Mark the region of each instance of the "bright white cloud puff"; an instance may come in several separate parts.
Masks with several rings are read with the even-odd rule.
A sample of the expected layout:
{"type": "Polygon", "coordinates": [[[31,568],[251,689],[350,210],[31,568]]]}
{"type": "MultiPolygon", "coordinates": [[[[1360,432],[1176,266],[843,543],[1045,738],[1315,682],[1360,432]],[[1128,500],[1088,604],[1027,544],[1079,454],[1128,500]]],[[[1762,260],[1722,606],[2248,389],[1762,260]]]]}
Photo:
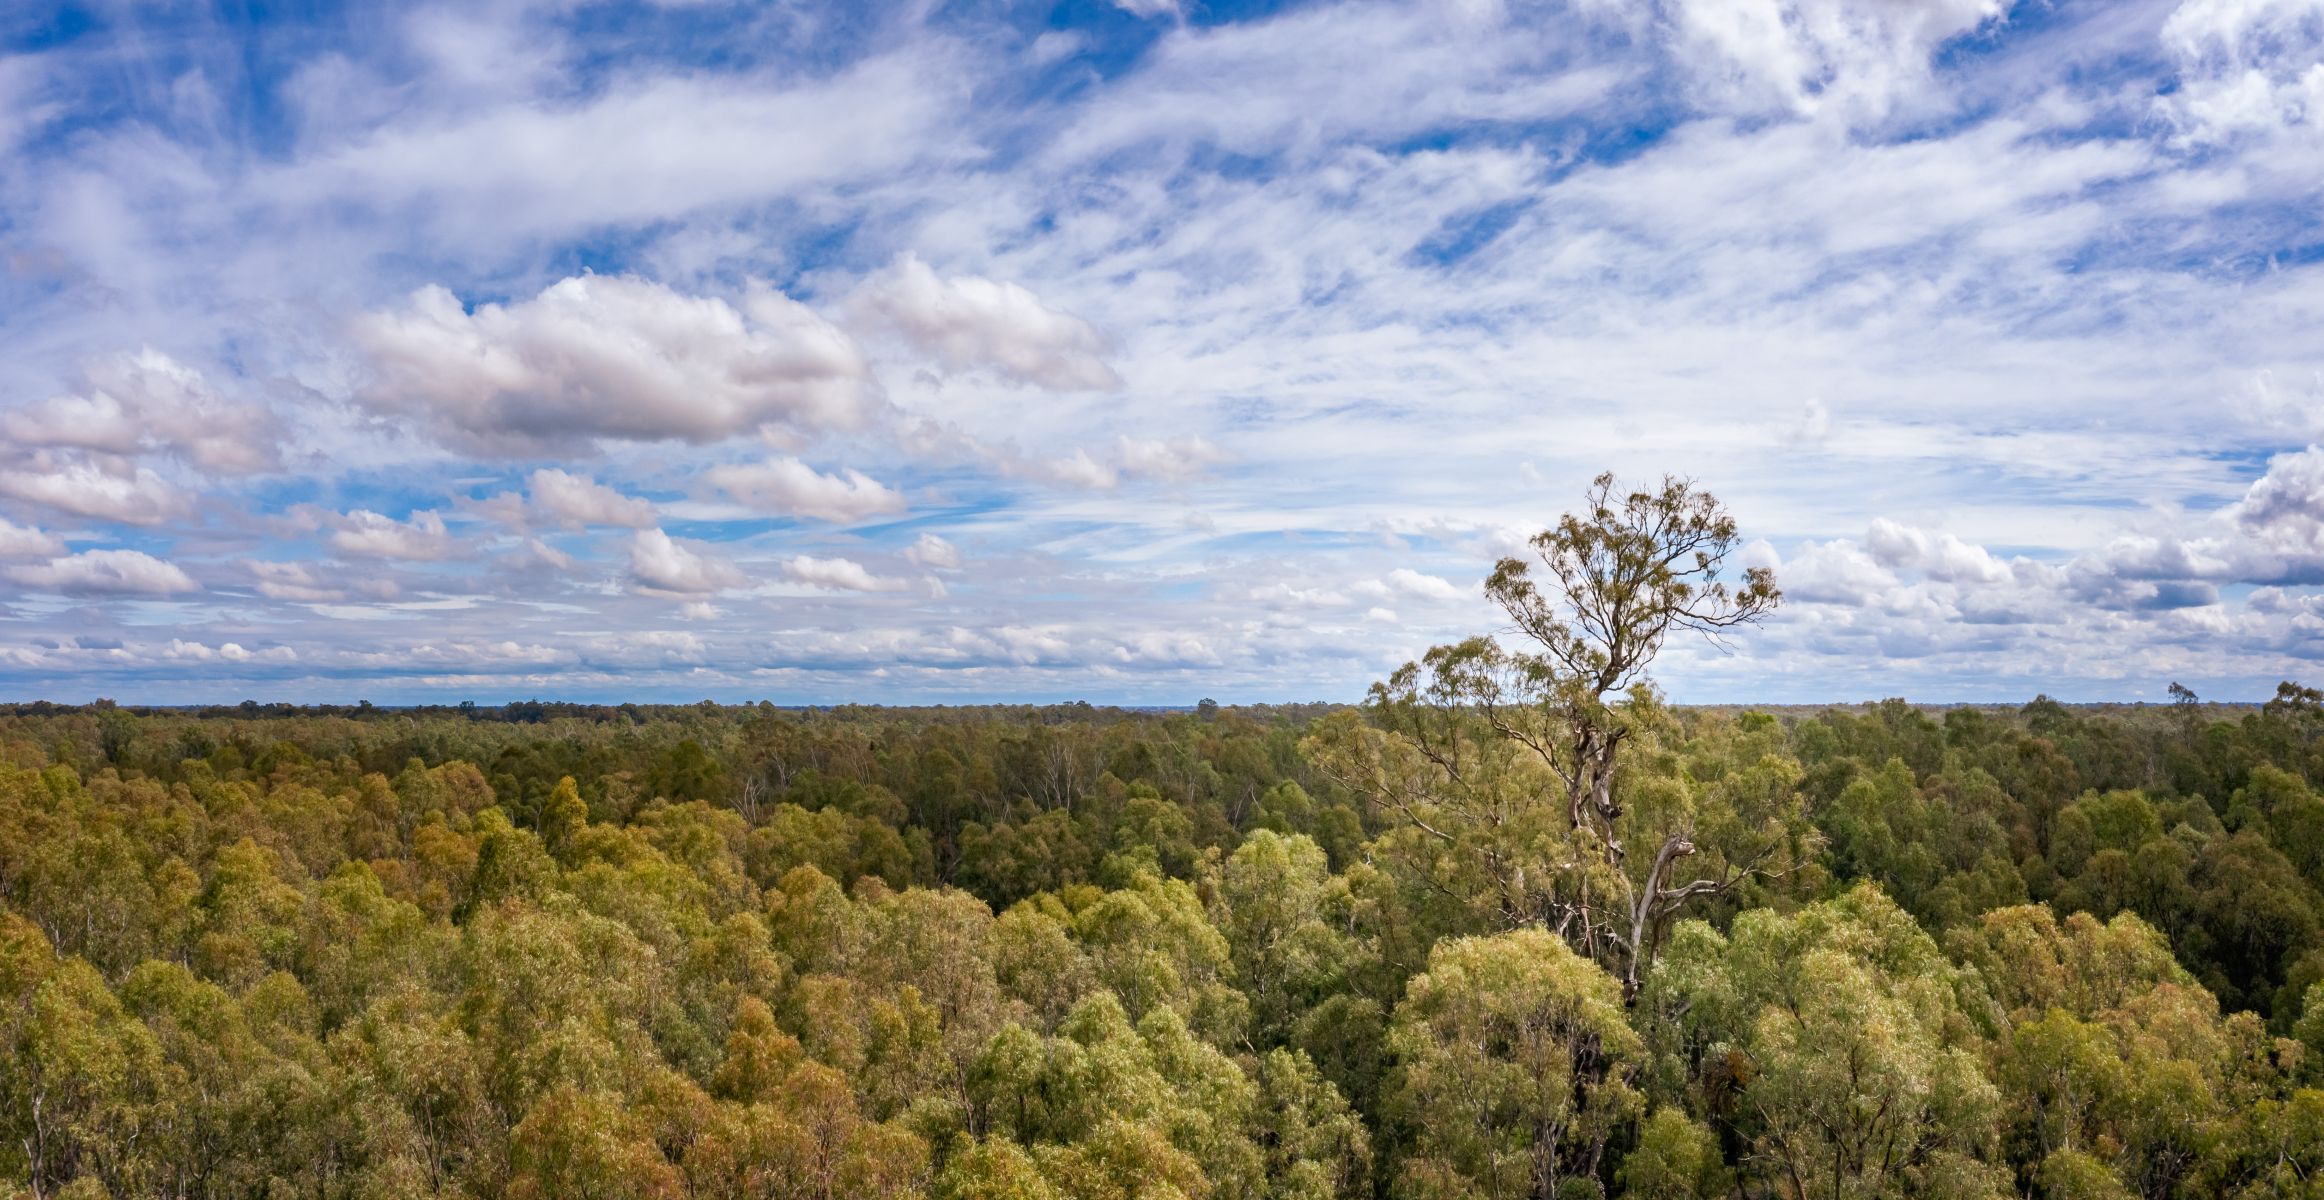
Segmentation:
{"type": "Polygon", "coordinates": [[[645,593],[697,598],[745,585],[746,577],[729,562],[698,545],[683,544],[656,527],[637,532],[629,543],[629,574],[633,583],[645,593]]]}
{"type": "Polygon", "coordinates": [[[259,406],[226,400],[196,371],[150,348],[108,360],[87,369],[87,390],[0,412],[0,434],[22,446],[65,447],[123,457],[162,453],[179,457],[194,467],[219,474],[245,474],[277,468],[279,431],[271,414],[259,406]]]}
{"type": "Polygon", "coordinates": [[[195,495],[172,483],[151,468],[112,457],[90,457],[42,452],[14,467],[0,468],[0,494],[67,514],[137,526],[154,526],[192,513],[195,495]]]}
{"type": "Polygon", "coordinates": [[[363,557],[433,562],[453,553],[454,542],[441,516],[433,511],[416,512],[400,521],[369,510],[355,510],[340,518],[329,538],[329,545],[343,553],[363,557]]]}
{"type": "Polygon", "coordinates": [[[819,473],[796,458],[784,457],[755,463],[714,467],[704,475],[711,484],[748,507],[761,511],[840,523],[856,521],[872,516],[902,512],[906,506],[902,495],[852,468],[835,475],[819,473]]]}
{"type": "Polygon", "coordinates": [[[869,409],[865,361],[845,334],[797,302],[763,287],[751,289],[738,308],[721,298],[686,295],[666,286],[633,277],[591,276],[564,279],[527,300],[465,308],[450,290],[434,285],[415,292],[403,308],[364,314],[353,325],[353,337],[377,375],[362,394],[381,411],[413,415],[438,436],[478,453],[515,455],[586,449],[593,438],[707,443],[763,429],[829,430],[860,425],[869,409]]]}
{"type": "Polygon", "coordinates": [[[657,522],[657,511],[649,501],[626,495],[585,475],[577,475],[553,468],[536,470],[528,477],[530,502],[533,508],[553,522],[572,528],[594,526],[649,527],[657,522]]]}
{"type": "Polygon", "coordinates": [[[1023,285],[972,276],[942,277],[917,257],[906,255],[862,285],[854,294],[852,304],[868,321],[887,326],[952,369],[987,367],[1008,378],[1058,391],[1099,390],[1120,387],[1122,380],[1104,359],[1105,341],[1084,319],[1053,309],[1023,285]]]}

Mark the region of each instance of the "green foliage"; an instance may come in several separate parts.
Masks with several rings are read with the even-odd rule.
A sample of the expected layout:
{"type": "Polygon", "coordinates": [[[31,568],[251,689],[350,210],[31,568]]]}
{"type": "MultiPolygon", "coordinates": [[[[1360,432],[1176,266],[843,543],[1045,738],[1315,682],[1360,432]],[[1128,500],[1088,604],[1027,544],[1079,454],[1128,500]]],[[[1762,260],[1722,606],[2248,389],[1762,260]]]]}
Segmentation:
{"type": "Polygon", "coordinates": [[[468,712],[27,710],[0,716],[0,1196],[590,1196],[1234,1200],[1416,1197],[2281,1197],[2313,1194],[2324,1167],[2324,709],[2299,687],[2265,708],[1922,710],[1899,701],[1817,713],[1674,710],[1643,686],[1592,712],[1624,747],[1598,815],[1571,820],[1571,741],[1545,759],[1512,734],[1574,726],[1481,711],[1459,654],[1370,707],[1134,714],[1088,708],[919,711],[522,706],[468,712]]]}
{"type": "Polygon", "coordinates": [[[1983,1069],[1983,1045],[1962,1003],[1969,982],[1903,910],[1867,884],[1836,898],[1787,915],[1764,909],[1743,913],[1726,936],[1696,922],[1681,929],[1654,981],[1645,1006],[1669,1017],[1660,1027],[1670,1052],[1683,1061],[1697,1093],[1713,1099],[1725,1125],[1752,1148],[1744,1166],[1772,1187],[1824,1200],[1863,1195],[1992,1196],[2005,1190],[1990,1168],[2000,1098],[1983,1069]]]}
{"type": "Polygon", "coordinates": [[[1596,1178],[1608,1140],[1639,1113],[1643,1099],[1632,1083],[1643,1055],[1642,1041],[1626,1022],[1618,982],[1555,936],[1542,930],[1523,930],[1490,938],[1462,938],[1440,943],[1430,955],[1427,972],[1412,979],[1395,1014],[1389,1041],[1398,1061],[1393,1107],[1413,1135],[1398,1187],[1403,1195],[1551,1195],[1569,1178],[1596,1178]]]}
{"type": "Polygon", "coordinates": [[[1665,1105],[1639,1126],[1637,1145],[1624,1160],[1619,1175],[1621,1194],[1633,1200],[1712,1200],[1726,1191],[1726,1178],[1714,1133],[1704,1125],[1689,1118],[1681,1109],[1665,1105]]]}

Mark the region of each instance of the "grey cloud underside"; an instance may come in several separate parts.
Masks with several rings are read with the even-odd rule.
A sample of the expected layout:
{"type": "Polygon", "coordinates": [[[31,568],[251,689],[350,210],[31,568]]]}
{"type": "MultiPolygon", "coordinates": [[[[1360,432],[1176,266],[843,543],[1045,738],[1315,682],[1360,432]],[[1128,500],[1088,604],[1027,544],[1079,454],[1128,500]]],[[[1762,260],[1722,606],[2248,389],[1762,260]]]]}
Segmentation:
{"type": "Polygon", "coordinates": [[[1210,27],[1149,5],[1154,43],[1110,75],[1009,31],[884,17],[847,63],[637,64],[575,87],[596,45],[548,15],[413,18],[388,29],[421,77],[362,60],[312,64],[285,93],[296,137],[259,154],[196,115],[206,77],[186,84],[189,109],[56,139],[85,51],[26,57],[30,102],[0,122],[11,269],[0,288],[20,353],[0,365],[0,678],[26,694],[168,699],[507,696],[1342,698],[1429,643],[1495,627],[1475,583],[1601,471],[1690,474],[1730,503],[1789,596],[1768,627],[1720,646],[1676,645],[1661,675],[1679,698],[2155,696],[2170,677],[2217,695],[2261,695],[2320,656],[2324,575],[2324,270],[2298,252],[2324,169],[2318,4],[2058,6],[2038,21],[1997,0],[1641,5],[1356,4],[1210,27]]]}

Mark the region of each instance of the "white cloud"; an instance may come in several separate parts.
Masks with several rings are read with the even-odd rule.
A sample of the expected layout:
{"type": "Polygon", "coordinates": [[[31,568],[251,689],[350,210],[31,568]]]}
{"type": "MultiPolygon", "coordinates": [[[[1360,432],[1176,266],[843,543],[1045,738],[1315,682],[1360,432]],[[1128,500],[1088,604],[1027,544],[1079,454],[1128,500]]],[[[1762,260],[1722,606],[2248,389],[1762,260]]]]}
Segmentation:
{"type": "Polygon", "coordinates": [[[1128,476],[1169,481],[1182,481],[1200,476],[1211,466],[1226,460],[1226,455],[1201,436],[1170,439],[1138,439],[1122,436],[1116,440],[1116,452],[1122,473],[1128,476]]]}
{"type": "MultiPolygon", "coordinates": [[[[679,630],[644,629],[615,635],[592,636],[584,643],[583,652],[592,661],[615,662],[704,662],[710,654],[710,646],[696,633],[679,630]]],[[[684,619],[696,619],[688,614],[709,608],[709,616],[715,618],[718,610],[704,602],[694,601],[681,605],[680,616],[684,619]]]]}
{"type": "Polygon", "coordinates": [[[2235,520],[2247,529],[2259,532],[2289,528],[2310,535],[2324,528],[2324,447],[2312,445],[2302,451],[2274,457],[2262,477],[2249,488],[2245,497],[2232,509],[2235,520]]]}
{"type": "Polygon", "coordinates": [[[303,564],[268,560],[249,560],[246,565],[257,580],[256,589],[267,598],[301,602],[326,602],[345,599],[346,589],[326,585],[303,564]]]}
{"type": "MultiPolygon", "coordinates": [[[[1253,603],[1279,610],[1302,610],[1320,607],[1339,607],[1349,603],[1347,595],[1328,588],[1301,588],[1278,580],[1267,584],[1251,588],[1247,594],[1249,600],[1253,603]]],[[[1368,594],[1383,596],[1389,594],[1385,584],[1374,584],[1364,589],[1368,594]]]]}
{"type": "Polygon", "coordinates": [[[344,552],[360,556],[411,561],[436,561],[451,556],[455,546],[440,515],[431,510],[414,511],[406,520],[399,521],[370,510],[355,510],[340,518],[329,540],[332,546],[344,552]]]}
{"type": "Polygon", "coordinates": [[[746,576],[729,562],[691,544],[678,542],[658,527],[637,532],[631,539],[629,550],[629,576],[638,589],[654,594],[700,597],[746,584],[746,576]]]}
{"type": "Polygon", "coordinates": [[[2186,0],[2164,21],[2160,41],[2179,67],[2178,86],[2156,100],[2163,114],[2191,141],[2223,141],[2242,134],[2279,132],[2294,126],[2324,127],[2324,3],[2317,0],[2186,0]]]}
{"type": "Polygon", "coordinates": [[[241,663],[257,661],[268,662],[294,662],[298,657],[296,651],[287,645],[254,650],[232,641],[224,642],[214,647],[202,643],[173,638],[167,648],[162,651],[162,656],[170,660],[199,662],[218,661],[241,663]]]}
{"type": "MultiPolygon", "coordinates": [[[[1350,200],[1345,173],[1357,165],[1317,150],[1352,141],[1376,146],[1418,132],[1484,121],[1553,119],[1603,105],[1628,69],[1620,64],[1575,63],[1570,49],[1579,41],[1570,9],[1550,12],[1548,38],[1498,29],[1489,21],[1453,19],[1437,4],[1300,7],[1269,20],[1177,29],[1161,36],[1140,65],[1079,109],[1073,124],[1035,164],[1036,184],[1064,197],[1089,184],[1094,195],[1074,196],[1076,215],[1106,210],[1096,199],[1165,200],[1166,183],[1149,175],[1125,175],[1122,158],[1140,161],[1159,144],[1179,151],[1200,144],[1251,157],[1292,150],[1304,166],[1326,164],[1321,178],[1304,179],[1333,200],[1350,200]],[[1236,104],[1217,104],[1223,82],[1234,81],[1236,104]],[[1066,169],[1089,169],[1058,182],[1048,176],[1066,169]]],[[[1169,222],[1194,237],[1282,234],[1302,238],[1350,231],[1344,211],[1315,212],[1305,228],[1256,230],[1236,224],[1243,211],[1214,209],[1197,215],[1174,213],[1169,222]]],[[[1313,283],[1329,280],[1350,262],[1317,263],[1313,283]]],[[[1233,189],[1205,190],[1200,203],[1207,209],[1233,189]]],[[[1144,240],[1152,227],[1120,228],[1125,240],[1144,240]]],[[[1238,260],[1247,271],[1270,255],[1238,260]]],[[[1111,232],[1103,223],[1086,231],[1111,232]]]]}
{"type": "Polygon", "coordinates": [[[705,473],[708,481],[746,505],[759,510],[813,518],[838,523],[857,521],[870,516],[904,511],[904,496],[858,471],[846,468],[841,475],[823,475],[796,458],[785,457],[757,463],[718,466],[705,473]]]}
{"type": "Polygon", "coordinates": [[[2011,568],[1982,547],[1965,542],[1951,533],[1933,533],[1880,517],[1870,527],[1863,545],[1884,568],[1910,567],[1920,569],[1926,578],[1946,582],[2002,584],[2014,578],[2011,568]]]}
{"type": "Polygon", "coordinates": [[[1796,421],[1791,427],[1790,436],[1792,441],[1803,444],[1813,444],[1822,442],[1830,435],[1832,419],[1829,407],[1819,398],[1810,398],[1804,403],[1796,421]]]}
{"type": "Polygon", "coordinates": [[[940,570],[956,570],[963,564],[959,549],[948,540],[931,533],[923,533],[902,554],[906,560],[923,567],[940,570]]]}
{"type": "Polygon", "coordinates": [[[2117,606],[2198,599],[2216,583],[2324,585],[2324,447],[2311,446],[2301,451],[2277,455],[2238,501],[2198,520],[2160,529],[2123,531],[2096,551],[2076,558],[2065,575],[2074,594],[2087,602],[2117,606]]]}
{"type": "Polygon", "coordinates": [[[0,558],[22,558],[61,555],[64,551],[64,544],[61,539],[36,527],[20,526],[0,517],[0,558]]]}
{"type": "Polygon", "coordinates": [[[799,554],[783,564],[786,576],[796,582],[831,590],[859,592],[882,592],[902,590],[908,585],[902,581],[876,576],[859,563],[843,558],[821,558],[799,554]]]}
{"type": "MultiPolygon", "coordinates": [[[[364,211],[477,255],[504,252],[509,243],[680,219],[696,212],[812,193],[963,152],[958,128],[962,82],[943,43],[925,43],[837,70],[756,74],[705,70],[668,73],[623,69],[604,87],[577,92],[560,76],[543,91],[482,104],[459,94],[431,107],[398,64],[393,81],[367,92],[385,119],[348,128],[342,96],[324,93],[301,115],[312,130],[305,153],[279,170],[255,174],[251,199],[264,212],[364,211]]],[[[474,56],[476,37],[455,29],[461,55],[474,56]]]]}
{"type": "Polygon", "coordinates": [[[1389,573],[1384,581],[1390,591],[1417,599],[1435,602],[1448,602],[1462,598],[1465,594],[1461,588],[1440,577],[1419,572],[1409,568],[1399,567],[1389,573]]]}
{"type": "Polygon", "coordinates": [[[21,445],[66,447],[123,456],[153,453],[172,454],[203,470],[224,474],[241,474],[271,470],[278,466],[280,432],[272,415],[262,407],[225,400],[198,372],[149,347],[134,354],[121,355],[88,368],[88,389],[0,413],[0,432],[21,445]]]}
{"type": "Polygon", "coordinates": [[[1221,664],[1222,658],[1207,640],[1196,634],[1181,632],[1146,632],[1132,635],[1113,648],[1110,658],[1119,663],[1154,666],[1216,666],[1221,664]]]}
{"type": "Polygon", "coordinates": [[[857,288],[849,306],[867,321],[893,330],[954,370],[991,367],[1006,377],[1057,391],[1112,389],[1121,385],[1121,379],[1105,361],[1105,340],[1084,320],[1049,307],[1024,286],[972,276],[940,277],[916,256],[907,255],[857,288]]]}
{"type": "Polygon", "coordinates": [[[0,493],[70,513],[136,525],[156,525],[191,512],[194,496],[164,479],[149,467],[133,466],[116,458],[53,457],[42,455],[20,466],[0,471],[0,493]]]}
{"type": "Polygon", "coordinates": [[[1868,606],[1898,586],[1898,579],[1855,543],[1837,541],[1808,543],[1777,570],[1777,579],[1787,601],[1852,606],[1868,606]]]}
{"type": "Polygon", "coordinates": [[[658,283],[623,275],[565,278],[530,300],[465,309],[449,290],[432,286],[415,293],[405,309],[367,314],[352,329],[377,376],[363,394],[376,409],[413,415],[445,440],[478,453],[517,454],[584,449],[591,438],[709,442],[756,430],[822,430],[858,426],[872,406],[864,361],[847,336],[796,301],[765,287],[752,288],[739,309],[716,297],[689,296],[658,283]]]}
{"type": "Polygon", "coordinates": [[[1098,490],[1111,489],[1119,483],[1119,476],[1116,470],[1094,460],[1085,450],[1077,449],[1073,455],[1032,465],[1028,469],[1038,477],[1063,485],[1098,490]]]}
{"type": "Polygon", "coordinates": [[[2001,19],[2012,0],[1671,0],[1671,18],[1682,53],[1694,58],[1700,87],[1714,103],[1771,106],[1805,112],[1838,107],[1844,116],[1877,118],[1930,79],[1932,55],[1947,42],[2001,19]]]}
{"type": "Polygon", "coordinates": [[[559,572],[571,572],[578,564],[578,560],[572,555],[561,550],[538,537],[529,537],[524,540],[521,554],[516,556],[519,562],[529,561],[559,572]]]}
{"type": "Polygon", "coordinates": [[[624,494],[585,475],[575,475],[555,468],[535,470],[528,479],[531,505],[555,522],[571,529],[594,525],[640,528],[656,525],[657,513],[651,502],[624,494]]]}
{"type": "Polygon", "coordinates": [[[199,586],[185,571],[173,564],[136,550],[100,549],[56,558],[44,564],[19,566],[9,570],[10,579],[31,588],[75,596],[163,596],[199,590],[199,586]]]}

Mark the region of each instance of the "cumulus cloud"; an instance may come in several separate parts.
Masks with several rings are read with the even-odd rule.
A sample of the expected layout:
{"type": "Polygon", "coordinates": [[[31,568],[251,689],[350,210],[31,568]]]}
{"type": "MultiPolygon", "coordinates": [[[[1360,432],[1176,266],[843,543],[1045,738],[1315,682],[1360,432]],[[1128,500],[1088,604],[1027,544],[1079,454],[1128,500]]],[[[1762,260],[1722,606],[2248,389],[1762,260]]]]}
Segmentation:
{"type": "Polygon", "coordinates": [[[1863,545],[1881,566],[1891,568],[1918,568],[1926,578],[1947,582],[2003,584],[2013,578],[2012,569],[1981,546],[1971,544],[1950,533],[1933,533],[1880,517],[1870,527],[1863,545]]]}
{"type": "Polygon", "coordinates": [[[542,469],[532,472],[528,480],[531,506],[554,522],[572,529],[595,525],[640,528],[656,525],[657,513],[651,502],[624,494],[585,475],[575,475],[559,469],[542,469]]]}
{"type": "Polygon", "coordinates": [[[2324,447],[2312,445],[2302,451],[2273,457],[2266,472],[2249,488],[2245,496],[2220,515],[2236,532],[2223,549],[2214,549],[2216,542],[2196,541],[2195,553],[2207,552],[2234,562],[2228,575],[2236,582],[2324,584],[2324,447]]]}
{"type": "Polygon", "coordinates": [[[2312,446],[2298,452],[2278,455],[2238,501],[2188,526],[2122,533],[2096,552],[2079,557],[2065,569],[2073,594],[2089,602],[2119,607],[2186,601],[2203,593],[2195,584],[2311,585],[2324,583],[2324,447],[2312,446]]]}
{"type": "Polygon", "coordinates": [[[1788,601],[1854,606],[1869,605],[1899,584],[1895,576],[1862,548],[1844,540],[1808,543],[1778,570],[1778,579],[1788,601]]]}
{"type": "Polygon", "coordinates": [[[47,563],[21,566],[11,569],[8,577],[27,587],[72,596],[163,596],[199,590],[199,586],[185,571],[173,564],[136,550],[98,549],[52,559],[47,563]]]}
{"type": "Polygon", "coordinates": [[[2311,446],[2302,451],[2275,457],[2262,477],[2253,484],[2232,512],[2235,519],[2244,529],[2262,534],[2288,529],[2303,537],[2324,529],[2324,447],[2311,446]]]}
{"type": "Polygon", "coordinates": [[[63,553],[64,547],[62,540],[36,527],[18,525],[0,517],[0,558],[23,558],[58,555],[63,553]]]}
{"type": "Polygon", "coordinates": [[[629,576],[634,586],[647,593],[699,598],[746,584],[747,580],[740,570],[696,544],[682,543],[658,528],[641,530],[632,537],[629,549],[629,576]]]}
{"type": "Polygon", "coordinates": [[[1464,595],[1463,590],[1446,579],[1407,568],[1399,567],[1390,572],[1383,581],[1386,591],[1425,601],[1447,602],[1459,599],[1464,595]]]}
{"type": "Polygon", "coordinates": [[[2277,132],[2295,126],[2324,127],[2324,3],[2319,0],[2187,0],[2174,10],[2161,29],[2161,41],[2178,68],[2178,86],[2156,101],[2164,116],[2190,141],[2222,141],[2244,134],[2277,132]]]}
{"type": "Polygon", "coordinates": [[[904,581],[877,576],[859,563],[843,558],[821,558],[799,554],[784,564],[784,575],[796,582],[829,590],[861,592],[883,592],[901,590],[908,586],[904,581]]]}
{"type": "Polygon", "coordinates": [[[962,565],[962,558],[957,547],[947,540],[932,533],[923,533],[902,553],[906,560],[923,567],[941,570],[956,570],[962,565]]]}
{"type": "Polygon", "coordinates": [[[837,523],[856,521],[870,516],[904,511],[903,495],[856,470],[846,469],[839,475],[822,474],[795,458],[785,457],[759,463],[718,466],[706,473],[709,482],[742,503],[758,510],[813,518],[837,523]]]}
{"type": "Polygon", "coordinates": [[[233,641],[224,642],[214,647],[200,642],[192,642],[173,638],[167,648],[162,651],[163,657],[171,660],[200,662],[221,661],[238,663],[253,662],[294,662],[299,657],[293,648],[286,646],[271,647],[253,650],[233,641]]]}
{"type": "Polygon", "coordinates": [[[149,467],[135,466],[115,457],[96,458],[40,454],[23,464],[0,471],[0,493],[74,514],[144,526],[156,525],[191,512],[194,496],[172,484],[149,467]]]}
{"type": "Polygon", "coordinates": [[[804,306],[766,287],[754,287],[738,308],[717,297],[690,296],[658,283],[628,276],[581,276],[555,283],[530,300],[466,308],[443,286],[422,288],[403,309],[368,314],[355,321],[353,335],[377,376],[363,393],[375,409],[411,415],[445,440],[475,452],[514,455],[584,448],[591,438],[704,443],[758,430],[814,431],[857,426],[873,404],[866,365],[850,338],[804,306]]]}
{"type": "Polygon", "coordinates": [[[329,540],[334,548],[353,555],[411,561],[436,561],[450,556],[455,547],[441,516],[431,510],[416,511],[402,522],[370,510],[355,510],[340,518],[329,540]]]}
{"type": "Polygon", "coordinates": [[[1047,306],[1033,292],[1018,284],[970,276],[942,277],[914,255],[906,255],[864,282],[851,297],[850,307],[864,322],[892,330],[951,369],[990,368],[1005,377],[1056,391],[1100,390],[1121,386],[1121,379],[1104,360],[1105,340],[1085,321],[1047,306]]]}
{"type": "Polygon", "coordinates": [[[109,359],[88,369],[88,389],[0,413],[0,433],[20,445],[74,448],[119,456],[169,453],[200,469],[221,474],[246,474],[278,467],[280,431],[271,413],[261,406],[224,399],[198,372],[151,348],[109,359]]]}

